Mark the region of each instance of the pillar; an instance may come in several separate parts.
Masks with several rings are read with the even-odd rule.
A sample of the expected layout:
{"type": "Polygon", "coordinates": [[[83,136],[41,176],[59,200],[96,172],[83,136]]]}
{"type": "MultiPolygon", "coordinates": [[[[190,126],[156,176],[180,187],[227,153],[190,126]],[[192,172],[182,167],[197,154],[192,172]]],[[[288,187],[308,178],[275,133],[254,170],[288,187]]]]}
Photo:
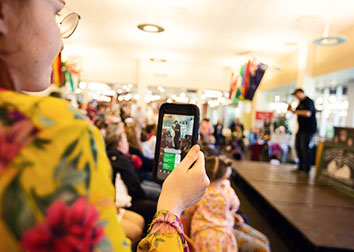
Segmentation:
{"type": "Polygon", "coordinates": [[[348,89],[347,93],[349,105],[348,108],[346,122],[346,127],[354,127],[354,83],[349,83],[348,85],[348,89]]]}

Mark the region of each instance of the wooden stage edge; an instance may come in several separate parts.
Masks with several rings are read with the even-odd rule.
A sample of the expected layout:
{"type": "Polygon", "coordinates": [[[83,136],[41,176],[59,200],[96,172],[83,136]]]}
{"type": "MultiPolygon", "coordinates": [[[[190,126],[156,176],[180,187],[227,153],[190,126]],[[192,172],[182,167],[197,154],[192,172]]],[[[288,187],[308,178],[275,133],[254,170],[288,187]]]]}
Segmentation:
{"type": "Polygon", "coordinates": [[[325,185],[320,184],[315,181],[314,175],[314,171],[307,177],[291,172],[296,168],[292,165],[272,165],[268,163],[247,161],[234,161],[233,168],[237,174],[234,179],[237,184],[261,213],[269,222],[287,244],[295,251],[354,251],[354,199],[325,185]]]}

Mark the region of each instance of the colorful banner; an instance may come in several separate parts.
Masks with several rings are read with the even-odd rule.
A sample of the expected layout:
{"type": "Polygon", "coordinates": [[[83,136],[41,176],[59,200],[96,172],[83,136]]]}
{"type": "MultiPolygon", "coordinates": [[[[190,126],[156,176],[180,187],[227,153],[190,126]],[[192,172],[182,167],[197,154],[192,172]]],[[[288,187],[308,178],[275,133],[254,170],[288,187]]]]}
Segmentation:
{"type": "Polygon", "coordinates": [[[266,65],[259,63],[255,60],[251,61],[250,60],[245,64],[243,64],[240,68],[239,74],[233,73],[231,79],[229,99],[230,98],[234,104],[239,100],[252,100],[257,89],[264,75],[266,69],[266,65]]]}

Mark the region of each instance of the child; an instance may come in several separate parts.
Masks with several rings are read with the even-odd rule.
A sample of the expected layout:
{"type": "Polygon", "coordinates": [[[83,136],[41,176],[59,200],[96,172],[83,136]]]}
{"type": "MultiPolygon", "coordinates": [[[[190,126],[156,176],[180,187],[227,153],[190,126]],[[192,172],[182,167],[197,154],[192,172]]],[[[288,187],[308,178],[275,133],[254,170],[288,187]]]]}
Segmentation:
{"type": "Polygon", "coordinates": [[[199,203],[185,210],[183,218],[185,223],[190,223],[190,227],[186,227],[187,233],[189,229],[191,237],[196,252],[219,251],[233,252],[239,250],[240,252],[257,251],[270,252],[268,240],[265,235],[244,223],[244,219],[240,215],[236,214],[240,206],[240,202],[235,192],[230,185],[229,178],[231,174],[231,162],[225,161],[218,157],[212,156],[207,158],[205,164],[206,172],[211,182],[207,192],[199,203]]]}
{"type": "Polygon", "coordinates": [[[196,251],[222,251],[233,252],[238,250],[235,236],[233,232],[234,220],[234,213],[238,210],[240,202],[234,191],[231,187],[229,181],[227,180],[231,173],[230,164],[219,158],[211,156],[212,157],[207,158],[205,163],[206,171],[211,183],[206,193],[201,201],[197,204],[187,209],[184,213],[185,216],[191,218],[191,224],[190,234],[195,246],[196,251]]]}

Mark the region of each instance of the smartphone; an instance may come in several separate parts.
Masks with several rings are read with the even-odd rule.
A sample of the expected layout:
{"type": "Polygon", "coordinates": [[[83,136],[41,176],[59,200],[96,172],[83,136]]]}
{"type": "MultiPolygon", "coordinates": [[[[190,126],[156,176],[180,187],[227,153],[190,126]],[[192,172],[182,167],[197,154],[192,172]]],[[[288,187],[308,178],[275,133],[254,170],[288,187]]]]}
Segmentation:
{"type": "Polygon", "coordinates": [[[156,182],[161,184],[173,170],[183,159],[191,148],[193,146],[197,144],[199,133],[200,114],[199,109],[196,105],[190,104],[180,104],[166,103],[161,105],[159,112],[157,135],[153,172],[153,177],[156,182]]]}

